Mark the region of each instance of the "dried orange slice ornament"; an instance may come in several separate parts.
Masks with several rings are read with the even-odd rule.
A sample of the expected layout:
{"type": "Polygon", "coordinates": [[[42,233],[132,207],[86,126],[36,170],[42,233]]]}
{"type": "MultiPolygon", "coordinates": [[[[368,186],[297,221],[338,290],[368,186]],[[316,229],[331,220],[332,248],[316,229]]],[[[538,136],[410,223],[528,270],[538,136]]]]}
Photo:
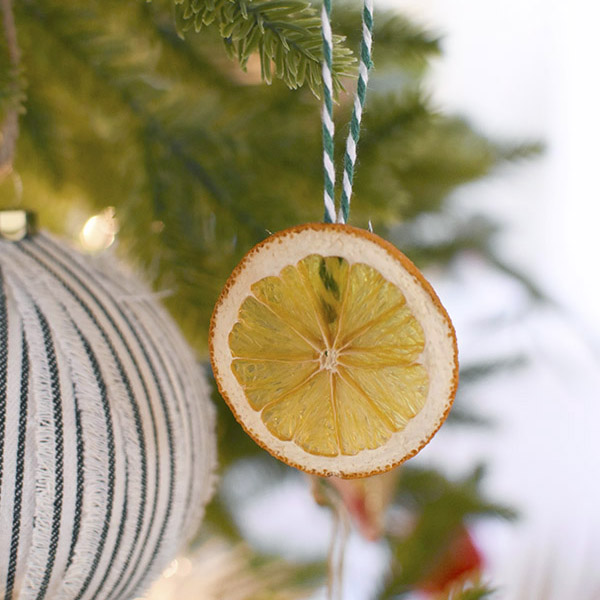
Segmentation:
{"type": "Polygon", "coordinates": [[[370,232],[341,224],[309,224],[281,231],[252,248],[232,273],[221,294],[212,316],[209,341],[212,366],[219,390],[245,431],[260,445],[287,464],[321,476],[359,477],[387,471],[417,453],[442,425],[452,405],[458,381],[457,347],[453,325],[432,288],[413,264],[395,247],[370,232]]]}

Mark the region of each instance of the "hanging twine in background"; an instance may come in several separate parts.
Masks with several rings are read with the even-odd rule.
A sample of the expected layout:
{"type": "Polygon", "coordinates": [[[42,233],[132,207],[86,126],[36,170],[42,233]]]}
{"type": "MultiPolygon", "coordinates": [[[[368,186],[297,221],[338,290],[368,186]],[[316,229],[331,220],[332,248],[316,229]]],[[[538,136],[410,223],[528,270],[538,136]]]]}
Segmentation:
{"type": "Polygon", "coordinates": [[[331,8],[331,0],[324,0],[322,11],[323,59],[322,71],[323,83],[323,99],[322,116],[324,176],[324,189],[325,223],[346,223],[348,219],[360,129],[368,81],[369,71],[372,66],[371,54],[373,23],[373,0],[364,0],[362,24],[362,33],[358,80],[344,158],[344,169],[340,207],[336,219],[335,202],[334,132],[333,113],[333,94],[332,71],[333,40],[330,22],[331,8]]]}
{"type": "Polygon", "coordinates": [[[345,550],[350,533],[350,525],[349,516],[345,506],[340,498],[332,495],[329,499],[333,513],[333,520],[330,546],[328,554],[329,569],[327,587],[327,600],[343,600],[343,581],[345,550]]]}

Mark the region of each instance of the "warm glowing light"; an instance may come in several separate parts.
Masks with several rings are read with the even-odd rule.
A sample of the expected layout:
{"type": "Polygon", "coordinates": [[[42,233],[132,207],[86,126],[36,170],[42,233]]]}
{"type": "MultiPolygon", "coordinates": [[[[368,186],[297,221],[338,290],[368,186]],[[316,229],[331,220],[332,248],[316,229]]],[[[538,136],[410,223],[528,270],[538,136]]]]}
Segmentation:
{"type": "Polygon", "coordinates": [[[157,234],[162,232],[164,229],[165,225],[163,221],[153,221],[150,227],[152,232],[157,234]]]}
{"type": "Polygon", "coordinates": [[[115,217],[115,211],[113,207],[109,207],[100,213],[89,218],[82,229],[80,236],[80,241],[85,250],[92,252],[98,252],[107,248],[113,243],[118,231],[118,223],[115,217]]]}
{"type": "Polygon", "coordinates": [[[23,239],[30,231],[32,220],[31,214],[24,210],[4,210],[0,212],[0,237],[13,241],[17,241],[23,239]]]}
{"type": "Polygon", "coordinates": [[[178,577],[185,577],[189,575],[193,570],[193,566],[192,562],[189,558],[183,557],[178,559],[178,577]]]}
{"type": "Polygon", "coordinates": [[[176,575],[179,567],[179,561],[176,559],[171,562],[163,572],[162,575],[165,579],[167,579],[176,575]]]}

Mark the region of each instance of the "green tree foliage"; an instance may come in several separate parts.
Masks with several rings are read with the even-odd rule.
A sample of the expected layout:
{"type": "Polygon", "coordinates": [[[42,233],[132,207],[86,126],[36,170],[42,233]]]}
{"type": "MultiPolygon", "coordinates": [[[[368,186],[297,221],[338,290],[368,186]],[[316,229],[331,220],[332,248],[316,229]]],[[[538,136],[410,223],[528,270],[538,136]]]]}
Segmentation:
{"type": "MultiPolygon", "coordinates": [[[[312,53],[309,64],[319,65],[315,9],[302,3],[218,1],[176,4],[158,0],[151,3],[87,0],[83,3],[64,3],[53,0],[25,0],[14,5],[27,83],[27,100],[15,166],[23,184],[24,202],[38,209],[43,223],[62,230],[69,207],[87,205],[89,211],[115,205],[121,226],[120,241],[123,250],[145,270],[158,288],[172,291],[168,304],[196,346],[204,348],[209,314],[225,277],[246,249],[270,232],[292,224],[320,219],[322,209],[319,103],[307,88],[288,90],[301,82],[283,74],[284,83],[262,86],[260,52],[240,57],[247,74],[221,50],[224,33],[227,44],[245,44],[244,30],[251,37],[258,30],[266,48],[291,57],[293,46],[281,31],[269,38],[275,23],[301,40],[295,44],[312,53]],[[182,21],[210,23],[199,32],[189,31],[183,40],[178,34],[172,8],[182,21]]],[[[484,175],[500,164],[524,153],[521,146],[497,145],[471,129],[465,121],[436,112],[419,85],[429,57],[440,52],[436,38],[415,28],[397,15],[381,11],[375,22],[375,67],[364,125],[351,219],[359,227],[370,221],[380,234],[425,212],[442,212],[449,193],[459,185],[484,175]]],[[[333,28],[338,31],[336,76],[340,82],[349,65],[349,47],[342,43],[343,35],[356,46],[361,13],[356,5],[336,7],[333,28]]],[[[337,108],[339,149],[345,135],[354,80],[346,77],[337,108]]]]}
{"type": "MultiPolygon", "coordinates": [[[[393,544],[394,556],[392,574],[382,593],[382,598],[389,598],[408,593],[428,576],[440,554],[444,552],[458,530],[463,527],[466,520],[484,516],[495,516],[510,519],[515,516],[513,511],[505,507],[489,501],[482,496],[480,485],[485,470],[481,467],[477,467],[465,477],[457,481],[450,480],[435,471],[406,466],[403,471],[396,497],[397,504],[406,508],[418,516],[417,521],[410,534],[398,543],[393,544]]],[[[465,598],[471,598],[469,592],[465,592],[465,598]]]]}
{"type": "MultiPolygon", "coordinates": [[[[19,70],[11,67],[6,47],[0,44],[0,115],[25,100],[13,173],[0,186],[2,208],[20,203],[36,210],[44,227],[72,235],[92,213],[113,205],[120,224],[119,250],[145,272],[157,289],[171,292],[166,302],[192,344],[205,356],[209,315],[225,279],[242,255],[270,232],[303,222],[320,220],[322,213],[322,181],[320,104],[320,6],[301,0],[83,0],[21,0],[12,3],[22,58],[19,70]]],[[[378,9],[375,20],[374,63],[360,147],[350,222],[365,228],[370,221],[377,232],[407,249],[418,263],[446,264],[467,248],[495,261],[489,242],[496,226],[486,221],[468,221],[453,214],[447,201],[457,187],[486,175],[507,162],[527,156],[539,150],[534,144],[500,144],[475,131],[464,119],[442,113],[432,103],[421,86],[431,58],[440,54],[439,39],[394,13],[378,9]],[[441,236],[431,236],[428,224],[433,219],[441,236]]],[[[448,527],[464,517],[494,511],[478,494],[479,475],[454,483],[437,474],[406,470],[396,502],[412,504],[421,524],[411,540],[388,539],[399,563],[412,564],[425,544],[442,540],[448,527]]],[[[337,154],[340,159],[351,107],[360,27],[360,5],[342,2],[334,7],[337,154]]],[[[281,472],[285,471],[250,441],[218,399],[222,470],[249,456],[281,472]]],[[[239,535],[220,495],[208,511],[209,530],[233,538],[239,535]]],[[[412,582],[397,579],[395,570],[389,593],[412,582]]]]}
{"type": "MultiPolygon", "coordinates": [[[[223,39],[227,53],[238,61],[244,71],[250,57],[256,53],[260,62],[262,80],[272,83],[273,76],[285,82],[290,89],[297,89],[306,83],[317,97],[320,88],[322,44],[320,21],[317,10],[307,2],[292,0],[270,0],[263,2],[254,2],[246,0],[220,0],[214,1],[176,0],[176,12],[181,32],[193,27],[197,33],[204,27],[214,25],[223,39]]],[[[335,89],[340,90],[340,76],[349,75],[353,60],[352,53],[343,45],[344,37],[337,34],[334,38],[333,69],[335,89]]]]}

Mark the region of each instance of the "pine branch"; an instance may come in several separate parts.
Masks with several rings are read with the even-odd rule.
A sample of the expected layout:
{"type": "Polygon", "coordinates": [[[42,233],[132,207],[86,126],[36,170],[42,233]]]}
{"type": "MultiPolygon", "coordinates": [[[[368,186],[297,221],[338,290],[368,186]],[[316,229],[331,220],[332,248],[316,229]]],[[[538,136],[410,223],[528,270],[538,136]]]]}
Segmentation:
{"type": "MultiPolygon", "coordinates": [[[[321,87],[321,70],[322,46],[320,18],[316,9],[303,0],[265,0],[261,2],[250,0],[175,0],[178,22],[181,32],[194,28],[197,33],[207,26],[217,27],[230,57],[236,59],[244,70],[251,55],[256,52],[260,60],[261,76],[265,82],[271,83],[274,77],[282,80],[290,89],[297,89],[306,83],[315,95],[319,95],[321,87]]],[[[351,51],[344,44],[345,37],[334,35],[333,76],[335,90],[341,89],[340,77],[349,75],[355,61],[351,51]]]]}
{"type": "Polygon", "coordinates": [[[199,182],[219,205],[230,209],[238,220],[254,225],[256,232],[263,233],[263,228],[256,224],[251,214],[243,210],[233,202],[225,189],[217,183],[212,175],[193,154],[181,132],[185,130],[187,139],[194,139],[197,147],[199,138],[206,140],[209,136],[202,128],[207,119],[200,119],[188,114],[184,126],[180,125],[180,131],[175,132],[166,124],[161,112],[186,116],[186,112],[164,105],[162,87],[169,84],[159,73],[148,71],[145,61],[136,61],[130,50],[130,40],[107,30],[102,31],[92,10],[64,9],[44,5],[38,1],[35,6],[30,6],[30,14],[44,25],[44,30],[55,37],[60,44],[93,75],[95,79],[111,89],[151,135],[169,150],[169,154],[176,157],[192,177],[199,182]]]}
{"type": "MultiPolygon", "coordinates": [[[[376,68],[373,74],[377,78],[377,73],[382,69],[392,68],[403,70],[403,78],[407,75],[406,70],[410,69],[412,74],[418,77],[427,66],[430,59],[440,55],[440,40],[438,36],[417,26],[402,15],[395,11],[376,6],[373,37],[375,41],[373,48],[373,60],[376,68]]],[[[333,15],[333,28],[346,36],[347,44],[350,48],[359,48],[361,36],[360,26],[362,10],[359,3],[354,3],[347,0],[336,5],[333,15]]]]}
{"type": "Polygon", "coordinates": [[[484,253],[485,258],[496,268],[520,283],[534,301],[551,305],[557,304],[544,290],[539,287],[537,283],[524,273],[517,268],[502,260],[489,246],[484,253]]]}
{"type": "Polygon", "coordinates": [[[388,208],[383,217],[389,224],[393,211],[407,221],[425,212],[439,212],[452,190],[463,183],[483,177],[509,160],[519,157],[532,156],[538,151],[540,145],[520,144],[510,148],[499,145],[477,132],[463,119],[436,113],[429,100],[421,93],[410,89],[408,93],[371,94],[364,120],[364,131],[361,137],[361,165],[355,185],[357,197],[369,192],[374,205],[388,208]],[[386,189],[386,195],[378,195],[380,189],[386,189]],[[387,192],[395,189],[391,198],[387,192]]]}
{"type": "Polygon", "coordinates": [[[469,409],[465,409],[461,404],[460,391],[458,396],[455,401],[453,407],[445,423],[453,425],[473,427],[484,428],[488,429],[494,426],[494,422],[489,418],[473,412],[469,409]]]}
{"type": "Polygon", "coordinates": [[[460,253],[467,251],[481,254],[485,253],[489,240],[498,232],[498,226],[487,218],[478,215],[458,216],[444,211],[422,213],[413,219],[393,226],[385,233],[388,239],[403,249],[415,263],[422,267],[433,263],[439,266],[445,266],[460,253]]]}
{"type": "MultiPolygon", "coordinates": [[[[57,0],[24,0],[14,5],[29,83],[30,103],[22,124],[18,168],[28,190],[28,200],[48,225],[65,228],[47,207],[61,198],[67,208],[79,198],[88,205],[82,211],[114,205],[121,223],[120,247],[160,288],[173,292],[166,302],[201,351],[205,351],[206,330],[213,303],[227,275],[246,249],[271,232],[292,224],[320,218],[322,193],[319,106],[306,92],[291,93],[280,80],[269,88],[242,80],[237,64],[229,62],[221,50],[221,36],[216,25],[184,40],[178,39],[172,14],[173,0],[127,3],[110,0],[86,0],[85,7],[66,4],[57,0]]],[[[402,26],[402,21],[386,14],[376,19],[376,28],[394,31],[383,47],[378,75],[383,95],[374,87],[369,98],[356,181],[357,196],[351,216],[353,223],[364,226],[371,219],[379,233],[402,218],[429,210],[440,211],[444,198],[457,185],[481,175],[503,158],[493,145],[468,127],[450,128],[451,119],[434,114],[423,95],[396,85],[410,52],[433,52],[426,36],[402,26]],[[407,51],[394,53],[394,43],[407,51]]],[[[423,248],[416,244],[416,258],[449,260],[467,246],[484,247],[489,233],[484,227],[472,240],[473,227],[457,238],[453,227],[451,238],[423,248]]],[[[361,19],[357,9],[334,10],[334,29],[344,33],[354,30],[361,19]]],[[[342,95],[336,117],[341,142],[351,108],[342,95]]]]}
{"type": "Polygon", "coordinates": [[[435,564],[440,552],[447,548],[453,537],[463,526],[466,518],[484,516],[494,516],[510,519],[515,517],[515,512],[504,506],[488,501],[481,493],[481,483],[484,473],[483,467],[477,467],[463,479],[452,481],[436,471],[407,466],[403,467],[396,499],[398,503],[417,515],[416,527],[404,538],[391,538],[394,558],[393,573],[383,589],[381,598],[391,598],[409,591],[424,580],[435,564]]]}
{"type": "Polygon", "coordinates": [[[461,367],[460,372],[460,378],[461,384],[466,384],[479,381],[490,377],[505,371],[513,371],[518,368],[522,367],[527,364],[527,357],[521,354],[508,357],[500,358],[493,360],[487,360],[461,367]]]}
{"type": "Polygon", "coordinates": [[[225,91],[232,91],[236,86],[236,79],[231,69],[224,69],[224,61],[215,60],[214,49],[216,42],[222,43],[220,36],[210,35],[208,30],[201,35],[183,38],[178,30],[172,12],[172,0],[164,0],[160,2],[154,0],[154,2],[146,2],[139,4],[139,13],[144,22],[144,26],[149,33],[153,33],[161,47],[161,61],[168,65],[171,70],[184,71],[187,77],[192,77],[198,80],[198,84],[213,87],[217,86],[225,91]]]}

